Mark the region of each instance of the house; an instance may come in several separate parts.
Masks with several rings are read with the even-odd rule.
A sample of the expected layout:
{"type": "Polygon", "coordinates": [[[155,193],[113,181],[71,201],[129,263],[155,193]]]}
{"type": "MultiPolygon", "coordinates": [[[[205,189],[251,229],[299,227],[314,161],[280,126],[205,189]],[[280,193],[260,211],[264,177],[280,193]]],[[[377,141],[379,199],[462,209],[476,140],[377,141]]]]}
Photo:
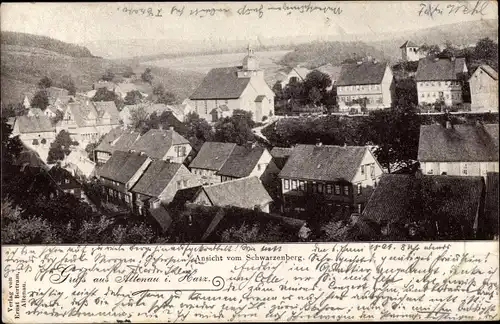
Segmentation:
{"type": "Polygon", "coordinates": [[[78,198],[82,198],[83,196],[82,186],[80,182],[67,170],[57,165],[51,168],[48,172],[49,176],[55,181],[57,185],[63,192],[72,194],[78,198]]]}
{"type": "Polygon", "coordinates": [[[177,206],[189,203],[208,206],[217,206],[221,207],[230,206],[248,209],[257,209],[267,213],[269,212],[269,206],[273,199],[269,195],[260,181],[257,177],[247,177],[239,179],[216,184],[179,190],[173,200],[177,206]]]}
{"type": "Polygon", "coordinates": [[[29,108],[28,113],[27,111],[27,116],[30,117],[34,117],[44,115],[48,117],[42,110],[43,109],[32,107],[34,108],[29,108]]]}
{"type": "MultiPolygon", "coordinates": [[[[107,81],[99,80],[99,81],[94,83],[91,89],[97,91],[98,89],[105,88],[109,91],[115,92],[116,87],[117,89],[117,85],[116,83],[107,81]]],[[[94,94],[95,96],[95,93],[94,94]]]]}
{"type": "Polygon", "coordinates": [[[202,184],[208,184],[219,183],[221,179],[218,173],[233,151],[237,144],[233,143],[205,142],[200,149],[198,153],[189,166],[189,168],[193,174],[197,176],[202,184]]]}
{"type": "Polygon", "coordinates": [[[192,173],[196,175],[202,184],[210,184],[228,181],[245,177],[256,176],[267,185],[271,183],[273,174],[276,175],[279,171],[274,162],[271,155],[267,149],[257,146],[247,147],[238,145],[233,143],[205,142],[198,153],[189,166],[192,173]]]}
{"type": "Polygon", "coordinates": [[[27,109],[31,108],[31,102],[33,98],[34,95],[31,93],[25,93],[23,100],[23,106],[27,109]]]}
{"type": "Polygon", "coordinates": [[[104,164],[111,156],[114,151],[129,151],[135,141],[137,141],[140,136],[140,133],[133,130],[130,130],[119,127],[116,127],[106,134],[104,136],[98,146],[94,149],[95,159],[98,165],[104,164]]]}
{"type": "Polygon", "coordinates": [[[413,175],[391,174],[384,174],[381,178],[377,187],[369,200],[362,216],[376,221],[381,227],[380,237],[388,236],[388,239],[410,240],[420,236],[430,239],[473,239],[480,233],[483,222],[483,205],[485,186],[482,177],[472,177],[437,175],[424,175],[417,173],[413,175]]]}
{"type": "Polygon", "coordinates": [[[141,109],[143,109],[145,113],[148,117],[155,112],[159,116],[166,112],[171,111],[170,107],[164,104],[150,103],[139,103],[141,104],[129,105],[125,105],[119,114],[122,121],[125,126],[129,126],[132,124],[131,115],[132,117],[132,112],[141,109]]]}
{"type": "Polygon", "coordinates": [[[343,146],[323,145],[319,144],[313,145],[297,145],[293,150],[285,165],[279,174],[281,185],[283,205],[285,211],[297,210],[304,211],[308,201],[316,199],[324,203],[327,209],[336,210],[340,208],[361,212],[383,172],[375,157],[368,147],[362,146],[343,146]]]}
{"type": "Polygon", "coordinates": [[[279,71],[281,75],[279,77],[280,82],[281,80],[281,86],[283,90],[285,87],[291,83],[299,82],[303,82],[306,78],[307,74],[308,74],[312,71],[308,69],[303,67],[298,66],[296,67],[288,67],[279,71]]]}
{"type": "Polygon", "coordinates": [[[445,126],[439,125],[421,125],[420,130],[418,154],[418,159],[421,169],[424,174],[435,175],[441,175],[441,174],[467,176],[481,176],[486,177],[487,172],[498,172],[499,150],[498,124],[483,124],[469,125],[465,124],[455,125],[448,121],[445,126]]]}
{"type": "Polygon", "coordinates": [[[201,117],[211,122],[218,121],[214,117],[219,118],[218,114],[214,114],[213,110],[223,105],[227,106],[231,115],[234,110],[239,109],[253,113],[252,114],[254,121],[258,122],[262,121],[264,117],[268,117],[274,114],[274,93],[269,87],[264,79],[264,71],[259,68],[258,60],[253,51],[249,46],[247,56],[243,59],[242,66],[233,67],[215,68],[210,71],[199,86],[190,97],[194,111],[201,117]]]}
{"type": "Polygon", "coordinates": [[[338,103],[340,111],[348,111],[352,109],[360,109],[359,100],[365,100],[367,110],[387,108],[391,106],[394,96],[394,83],[392,70],[388,64],[375,61],[367,61],[365,62],[358,62],[355,64],[346,64],[342,66],[340,76],[337,82],[337,91],[338,103]]]}
{"type": "Polygon", "coordinates": [[[88,100],[81,102],[76,102],[68,103],[67,107],[63,114],[63,119],[58,122],[56,126],[57,133],[64,129],[70,133],[71,137],[82,145],[95,142],[103,135],[109,132],[110,130],[119,125],[119,115],[114,101],[104,102],[93,102],[88,100]]]}
{"type": "Polygon", "coordinates": [[[464,58],[434,58],[430,57],[419,60],[417,71],[415,76],[415,80],[417,84],[418,105],[429,104],[433,104],[441,100],[445,105],[450,106],[463,103],[462,90],[463,85],[461,79],[464,74],[468,72],[465,60],[464,58]]]}
{"type": "Polygon", "coordinates": [[[283,168],[291,154],[293,150],[293,148],[278,147],[273,147],[273,148],[270,152],[270,153],[273,158],[273,160],[278,168],[281,170],[283,168]]]}
{"type": "Polygon", "coordinates": [[[50,105],[46,107],[46,108],[43,112],[47,117],[51,118],[55,118],[57,116],[57,112],[60,111],[54,105],[50,105]]]}
{"type": "Polygon", "coordinates": [[[337,65],[333,65],[329,63],[327,64],[314,69],[321,72],[329,76],[332,82],[332,84],[326,89],[329,91],[335,86],[337,86],[337,83],[341,74],[342,66],[337,65]]]}
{"type": "MultiPolygon", "coordinates": [[[[172,112],[177,119],[182,122],[186,121],[186,119],[187,115],[193,112],[194,112],[194,110],[191,103],[189,99],[185,99],[181,104],[168,105],[168,107],[172,112]]],[[[227,106],[223,105],[227,111],[229,111],[229,109],[227,106]]]]}
{"type": "Polygon", "coordinates": [[[169,130],[156,129],[152,129],[140,137],[131,145],[130,150],[143,153],[153,159],[158,159],[178,163],[183,163],[190,153],[192,149],[189,141],[175,131],[173,127],[170,127],[169,130]]]}
{"type": "Polygon", "coordinates": [[[419,46],[414,43],[415,42],[409,41],[407,41],[400,47],[401,51],[401,56],[403,61],[407,62],[418,61],[422,56],[422,54],[419,49],[419,46]]]}
{"type": "Polygon", "coordinates": [[[42,113],[41,115],[37,115],[29,116],[25,115],[16,117],[13,128],[12,135],[15,136],[19,135],[19,137],[28,147],[32,148],[39,145],[48,148],[49,146],[54,140],[56,136],[56,128],[52,124],[49,118],[42,113]]]}
{"type": "Polygon", "coordinates": [[[171,202],[178,190],[186,188],[198,186],[199,182],[183,164],[177,163],[172,163],[161,160],[155,160],[145,170],[136,183],[131,187],[130,191],[133,195],[134,204],[142,215],[145,210],[159,207],[161,203],[167,204],[171,202]]]}
{"type": "Polygon", "coordinates": [[[471,100],[471,111],[485,111],[498,112],[498,106],[499,102],[498,95],[498,74],[494,69],[487,65],[480,65],[474,72],[468,80],[470,86],[471,100]]]}
{"type": "Polygon", "coordinates": [[[102,184],[103,192],[109,200],[119,203],[128,205],[131,208],[133,208],[134,197],[130,190],[136,183],[152,161],[150,158],[143,154],[133,152],[115,151],[111,157],[101,168],[97,169],[96,175],[102,184]]]}

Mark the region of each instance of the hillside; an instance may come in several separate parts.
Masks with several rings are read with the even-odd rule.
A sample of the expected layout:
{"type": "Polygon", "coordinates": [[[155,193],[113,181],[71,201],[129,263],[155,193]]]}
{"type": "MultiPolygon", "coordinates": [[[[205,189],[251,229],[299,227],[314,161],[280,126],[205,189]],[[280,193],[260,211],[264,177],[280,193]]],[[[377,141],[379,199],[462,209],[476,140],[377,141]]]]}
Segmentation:
{"type": "Polygon", "coordinates": [[[30,47],[42,49],[56,53],[73,57],[93,57],[89,49],[83,46],[67,43],[49,37],[30,34],[17,32],[1,31],[0,38],[2,47],[5,45],[10,45],[26,47],[30,47]]]}
{"type": "MultiPolygon", "coordinates": [[[[47,76],[57,84],[66,74],[72,77],[79,92],[87,91],[91,89],[93,83],[99,79],[109,68],[116,74],[124,71],[131,66],[138,75],[144,71],[144,66],[135,66],[126,65],[121,62],[112,61],[93,56],[89,51],[88,56],[71,56],[52,51],[50,44],[58,44],[59,41],[37,42],[41,39],[37,36],[31,37],[21,37],[17,44],[8,44],[3,40],[4,33],[2,33],[1,60],[1,95],[3,104],[18,103],[22,101],[26,92],[36,92],[37,84],[42,77],[47,76]]],[[[181,100],[189,95],[202,79],[203,75],[197,73],[173,71],[169,69],[154,67],[153,72],[155,78],[154,83],[163,83],[166,89],[172,91],[181,100]]],[[[62,48],[74,48],[69,44],[65,43],[56,49],[60,52],[62,48]]]]}
{"type": "Polygon", "coordinates": [[[370,55],[379,60],[383,60],[386,58],[385,54],[374,47],[362,42],[352,42],[326,41],[324,42],[314,42],[307,44],[303,44],[297,45],[294,51],[284,56],[280,63],[287,66],[295,66],[300,63],[304,63],[308,67],[313,68],[327,63],[336,64],[340,64],[343,60],[357,56],[362,56],[362,57],[370,55]]]}

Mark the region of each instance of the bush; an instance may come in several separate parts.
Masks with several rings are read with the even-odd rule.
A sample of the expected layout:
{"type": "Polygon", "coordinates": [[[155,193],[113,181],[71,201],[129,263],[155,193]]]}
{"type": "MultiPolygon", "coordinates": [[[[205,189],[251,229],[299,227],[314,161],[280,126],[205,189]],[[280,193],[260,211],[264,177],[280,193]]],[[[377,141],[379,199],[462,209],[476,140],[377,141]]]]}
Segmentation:
{"type": "Polygon", "coordinates": [[[45,138],[44,137],[41,141],[41,144],[46,144],[47,142],[45,138]]]}

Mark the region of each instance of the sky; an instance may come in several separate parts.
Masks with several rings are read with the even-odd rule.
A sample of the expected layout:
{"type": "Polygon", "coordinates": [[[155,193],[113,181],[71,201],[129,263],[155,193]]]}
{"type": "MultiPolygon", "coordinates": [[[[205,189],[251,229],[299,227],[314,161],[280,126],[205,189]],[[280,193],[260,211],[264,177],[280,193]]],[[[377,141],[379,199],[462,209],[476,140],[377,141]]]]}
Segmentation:
{"type": "Polygon", "coordinates": [[[194,41],[203,39],[228,40],[254,40],[260,37],[276,37],[334,35],[344,32],[351,34],[375,34],[425,28],[464,21],[484,19],[497,19],[498,3],[493,1],[407,1],[394,1],[350,2],[312,2],[311,5],[323,8],[340,8],[343,12],[335,15],[331,10],[326,13],[319,10],[301,13],[297,10],[277,11],[265,10],[269,6],[277,7],[306,5],[310,2],[262,2],[252,2],[154,3],[2,3],[1,8],[1,29],[42,35],[73,43],[84,43],[101,40],[144,39],[170,39],[194,41]],[[197,9],[227,9],[231,12],[215,12],[213,16],[189,15],[190,11],[197,9]],[[482,13],[464,13],[462,9],[456,13],[449,13],[450,8],[468,5],[471,10],[477,3],[482,13]],[[162,17],[150,17],[140,14],[130,14],[130,9],[141,9],[148,10],[149,7],[156,14],[160,8],[162,17]],[[246,3],[246,9],[259,8],[262,3],[264,10],[260,19],[255,11],[247,15],[238,15],[238,9],[243,9],[246,3]],[[436,13],[432,16],[419,14],[421,7],[437,6],[442,10],[442,14],[436,13]],[[174,6],[178,8],[186,7],[181,16],[171,13],[174,6]]]}

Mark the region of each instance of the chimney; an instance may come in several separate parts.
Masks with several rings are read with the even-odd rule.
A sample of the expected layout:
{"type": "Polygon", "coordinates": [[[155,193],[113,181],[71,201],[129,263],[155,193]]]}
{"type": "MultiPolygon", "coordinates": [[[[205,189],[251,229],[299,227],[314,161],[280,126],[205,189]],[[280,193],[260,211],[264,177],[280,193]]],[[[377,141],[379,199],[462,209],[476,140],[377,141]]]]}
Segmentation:
{"type": "Polygon", "coordinates": [[[170,126],[169,129],[170,131],[174,131],[174,127],[172,126],[170,126]]]}
{"type": "Polygon", "coordinates": [[[446,127],[447,129],[451,129],[452,128],[452,124],[450,120],[447,120],[446,123],[446,127]]]}
{"type": "Polygon", "coordinates": [[[318,139],[317,137],[316,141],[316,145],[315,143],[316,147],[321,147],[322,145],[322,143],[319,137],[318,139]]]}

